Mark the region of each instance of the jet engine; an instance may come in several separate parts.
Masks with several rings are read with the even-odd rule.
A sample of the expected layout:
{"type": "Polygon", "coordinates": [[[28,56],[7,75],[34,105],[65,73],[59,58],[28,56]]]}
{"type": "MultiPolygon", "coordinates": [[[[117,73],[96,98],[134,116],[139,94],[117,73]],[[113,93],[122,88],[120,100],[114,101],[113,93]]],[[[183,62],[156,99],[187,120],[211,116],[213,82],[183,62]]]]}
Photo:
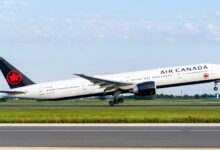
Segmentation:
{"type": "Polygon", "coordinates": [[[137,96],[151,96],[156,94],[156,86],[154,81],[148,81],[150,82],[139,83],[141,84],[136,84],[133,89],[133,93],[137,96]]]}

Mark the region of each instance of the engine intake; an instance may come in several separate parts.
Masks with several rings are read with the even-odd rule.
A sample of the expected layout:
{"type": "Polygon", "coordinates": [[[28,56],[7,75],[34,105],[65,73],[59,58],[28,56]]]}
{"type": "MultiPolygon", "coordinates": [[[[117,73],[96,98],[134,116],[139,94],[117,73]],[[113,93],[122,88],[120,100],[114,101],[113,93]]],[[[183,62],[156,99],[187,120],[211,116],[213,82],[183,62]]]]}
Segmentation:
{"type": "Polygon", "coordinates": [[[156,94],[156,86],[154,81],[148,81],[150,82],[146,82],[135,85],[133,89],[133,93],[137,96],[151,96],[156,94]]]}

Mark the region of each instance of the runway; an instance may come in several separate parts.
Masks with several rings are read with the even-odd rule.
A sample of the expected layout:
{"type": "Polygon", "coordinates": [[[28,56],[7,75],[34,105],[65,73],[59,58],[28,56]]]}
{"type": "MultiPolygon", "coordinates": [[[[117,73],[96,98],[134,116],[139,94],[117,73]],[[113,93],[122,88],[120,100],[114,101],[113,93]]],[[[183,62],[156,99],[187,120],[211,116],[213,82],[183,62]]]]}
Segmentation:
{"type": "Polygon", "coordinates": [[[112,148],[117,147],[126,148],[124,147],[137,148],[220,148],[220,126],[213,126],[209,125],[201,126],[186,126],[182,125],[180,126],[176,125],[172,126],[151,126],[139,125],[133,126],[119,125],[107,125],[109,126],[95,125],[78,125],[74,126],[70,125],[64,126],[47,126],[49,125],[43,126],[21,126],[23,125],[17,126],[0,126],[0,146],[19,146],[27,147],[25,146],[38,147],[93,147],[106,148],[110,147],[112,148]]]}
{"type": "Polygon", "coordinates": [[[52,106],[0,106],[0,109],[96,109],[101,108],[99,109],[104,108],[112,109],[123,108],[147,108],[151,109],[149,108],[161,109],[178,108],[176,109],[180,108],[184,108],[182,109],[187,108],[220,108],[220,104],[219,106],[217,105],[210,105],[206,106],[208,105],[202,106],[204,105],[187,106],[183,105],[179,106],[128,106],[120,105],[113,107],[107,106],[109,105],[103,106],[59,106],[56,105],[52,106]]]}

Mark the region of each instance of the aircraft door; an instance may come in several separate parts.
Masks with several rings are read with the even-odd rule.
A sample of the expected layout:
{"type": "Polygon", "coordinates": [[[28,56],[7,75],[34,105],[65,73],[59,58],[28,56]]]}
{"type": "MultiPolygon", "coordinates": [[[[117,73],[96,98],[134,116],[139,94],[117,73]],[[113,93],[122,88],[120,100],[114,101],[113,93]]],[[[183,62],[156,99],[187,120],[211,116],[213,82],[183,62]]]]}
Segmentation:
{"type": "Polygon", "coordinates": [[[84,91],[88,90],[87,87],[87,85],[85,81],[84,81],[82,85],[82,90],[84,91]]]}
{"type": "Polygon", "coordinates": [[[44,96],[45,94],[45,88],[39,88],[39,92],[40,96],[44,96]]]}

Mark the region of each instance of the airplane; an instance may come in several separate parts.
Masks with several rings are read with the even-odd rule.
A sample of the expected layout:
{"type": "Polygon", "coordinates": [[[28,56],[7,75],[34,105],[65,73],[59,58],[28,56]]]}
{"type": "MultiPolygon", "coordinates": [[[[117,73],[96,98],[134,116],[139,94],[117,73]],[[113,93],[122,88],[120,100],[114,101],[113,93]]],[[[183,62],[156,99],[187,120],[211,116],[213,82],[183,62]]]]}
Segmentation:
{"type": "Polygon", "coordinates": [[[127,93],[131,93],[138,96],[151,96],[156,94],[157,89],[164,88],[196,84],[214,82],[214,90],[218,92],[218,84],[220,81],[220,65],[214,64],[200,64],[184,66],[181,66],[166,68],[125,73],[118,74],[114,74],[99,76],[90,76],[82,74],[74,74],[80,78],[68,80],[43,83],[38,84],[34,82],[5,60],[4,58],[0,57],[0,69],[6,80],[11,90],[4,91],[0,91],[1,95],[1,98],[7,99],[9,98],[26,99],[44,101],[58,101],[79,98],[112,95],[113,99],[109,103],[110,106],[114,106],[125,102],[121,95],[127,93]]]}

